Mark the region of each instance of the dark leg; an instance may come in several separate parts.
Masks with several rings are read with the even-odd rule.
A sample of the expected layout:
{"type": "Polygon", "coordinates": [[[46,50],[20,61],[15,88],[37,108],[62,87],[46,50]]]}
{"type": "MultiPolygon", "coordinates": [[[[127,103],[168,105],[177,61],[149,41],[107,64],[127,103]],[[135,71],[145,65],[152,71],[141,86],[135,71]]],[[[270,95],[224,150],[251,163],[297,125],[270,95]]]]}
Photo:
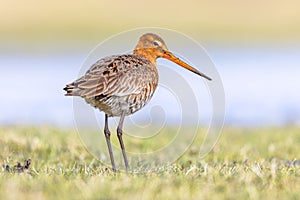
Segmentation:
{"type": "Polygon", "coordinates": [[[122,151],[123,156],[125,163],[126,172],[128,173],[129,167],[127,158],[124,145],[122,138],[122,129],[125,116],[125,112],[122,112],[119,123],[117,130],[117,134],[120,144],[122,151]]]}
{"type": "Polygon", "coordinates": [[[111,133],[110,132],[108,126],[108,116],[109,115],[105,114],[105,120],[104,133],[105,135],[108,148],[111,161],[113,171],[116,172],[116,169],[114,159],[111,145],[110,138],[111,133]]]}

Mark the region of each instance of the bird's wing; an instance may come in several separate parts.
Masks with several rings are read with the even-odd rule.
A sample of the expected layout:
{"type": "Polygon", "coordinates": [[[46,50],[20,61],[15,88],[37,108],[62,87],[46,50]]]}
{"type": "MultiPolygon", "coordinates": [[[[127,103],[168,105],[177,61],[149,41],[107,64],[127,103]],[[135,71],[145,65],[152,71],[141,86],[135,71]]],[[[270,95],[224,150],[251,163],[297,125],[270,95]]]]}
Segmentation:
{"type": "Polygon", "coordinates": [[[120,56],[112,56],[101,59],[94,64],[86,73],[86,74],[77,80],[72,83],[67,85],[65,89],[68,93],[65,95],[76,96],[80,96],[85,98],[89,98],[99,96],[103,96],[103,97],[112,95],[119,96],[123,96],[131,94],[139,93],[143,86],[142,86],[145,81],[144,76],[148,76],[142,74],[148,74],[142,71],[147,69],[147,61],[138,59],[138,63],[136,58],[131,55],[124,55],[120,56]],[[142,83],[140,86],[135,84],[142,83]]]}

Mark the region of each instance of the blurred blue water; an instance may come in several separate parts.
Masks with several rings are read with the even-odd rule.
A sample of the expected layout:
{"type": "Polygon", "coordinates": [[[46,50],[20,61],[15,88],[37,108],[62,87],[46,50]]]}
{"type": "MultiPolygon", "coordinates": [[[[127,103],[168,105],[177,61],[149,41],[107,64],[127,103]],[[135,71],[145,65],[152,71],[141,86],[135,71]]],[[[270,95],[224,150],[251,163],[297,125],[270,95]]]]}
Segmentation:
{"type": "MultiPolygon", "coordinates": [[[[217,45],[207,44],[206,48],[217,68],[222,78],[226,96],[226,118],[225,123],[230,125],[257,126],[296,124],[300,124],[300,44],[273,45],[267,44],[253,45],[247,44],[217,45]]],[[[65,47],[58,47],[59,50],[54,49],[30,52],[25,50],[13,51],[6,51],[1,48],[0,61],[1,72],[0,77],[0,124],[47,124],[63,126],[73,126],[73,118],[72,98],[65,97],[62,88],[77,77],[81,64],[89,52],[90,47],[84,47],[76,49],[65,47]]],[[[211,113],[207,110],[201,110],[203,122],[208,124],[211,113]]],[[[166,102],[165,106],[169,105],[167,100],[160,96],[162,102],[166,102]]],[[[168,109],[173,110],[171,103],[168,109]]],[[[195,52],[191,48],[191,54],[195,52]]],[[[176,123],[176,117],[172,120],[176,123]]]]}
{"type": "Polygon", "coordinates": [[[237,47],[213,48],[210,52],[222,76],[226,94],[227,108],[227,124],[250,125],[281,125],[300,124],[300,45],[299,44],[279,45],[249,45],[237,47]]]}

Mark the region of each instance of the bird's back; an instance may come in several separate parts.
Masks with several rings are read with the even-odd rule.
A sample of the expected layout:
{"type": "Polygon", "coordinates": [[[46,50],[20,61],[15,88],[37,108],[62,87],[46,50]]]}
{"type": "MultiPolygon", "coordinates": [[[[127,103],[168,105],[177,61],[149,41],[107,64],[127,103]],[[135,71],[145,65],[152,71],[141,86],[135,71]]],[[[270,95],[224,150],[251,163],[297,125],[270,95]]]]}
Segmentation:
{"type": "Polygon", "coordinates": [[[158,73],[155,65],[145,58],[141,56],[132,54],[126,55],[118,55],[106,57],[98,61],[87,71],[85,75],[67,86],[63,89],[67,91],[67,96],[79,96],[85,99],[90,104],[111,116],[119,116],[123,110],[128,115],[134,113],[145,105],[151,98],[158,84],[158,73]]]}

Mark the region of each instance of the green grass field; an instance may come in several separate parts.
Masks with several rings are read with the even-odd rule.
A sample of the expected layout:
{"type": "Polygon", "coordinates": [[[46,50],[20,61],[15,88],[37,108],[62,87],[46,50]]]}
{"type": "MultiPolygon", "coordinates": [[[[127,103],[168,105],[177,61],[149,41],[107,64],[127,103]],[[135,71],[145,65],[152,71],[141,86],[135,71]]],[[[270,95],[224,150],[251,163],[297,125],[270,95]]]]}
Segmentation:
{"type": "Polygon", "coordinates": [[[180,3],[176,3],[169,1],[152,0],[151,2],[145,3],[137,0],[133,0],[129,2],[121,1],[96,1],[92,0],[76,2],[69,0],[62,1],[52,0],[44,0],[43,2],[35,0],[19,1],[21,0],[12,0],[10,1],[2,1],[0,8],[0,28],[1,38],[5,43],[8,39],[14,43],[17,42],[28,44],[28,48],[36,45],[39,43],[59,43],[71,41],[71,43],[78,42],[90,42],[93,44],[119,32],[139,27],[157,27],[173,29],[187,34],[197,39],[224,42],[237,41],[270,40],[274,42],[292,40],[290,41],[299,40],[300,30],[300,2],[293,0],[268,0],[262,1],[258,0],[254,0],[246,2],[236,1],[223,1],[219,2],[202,0],[191,0],[180,3]]]}
{"type": "Polygon", "coordinates": [[[0,127],[1,166],[0,181],[0,199],[132,199],[300,199],[300,144],[300,127],[242,129],[238,128],[225,128],[217,144],[211,153],[203,159],[199,159],[198,149],[202,142],[198,136],[191,147],[179,160],[174,163],[150,170],[143,169],[142,174],[137,170],[133,174],[118,173],[114,174],[110,169],[103,165],[87,152],[75,131],[71,129],[61,129],[49,127],[11,127],[0,127]],[[19,173],[15,165],[19,162],[23,165],[24,160],[29,158],[32,160],[28,170],[19,173]]]}

